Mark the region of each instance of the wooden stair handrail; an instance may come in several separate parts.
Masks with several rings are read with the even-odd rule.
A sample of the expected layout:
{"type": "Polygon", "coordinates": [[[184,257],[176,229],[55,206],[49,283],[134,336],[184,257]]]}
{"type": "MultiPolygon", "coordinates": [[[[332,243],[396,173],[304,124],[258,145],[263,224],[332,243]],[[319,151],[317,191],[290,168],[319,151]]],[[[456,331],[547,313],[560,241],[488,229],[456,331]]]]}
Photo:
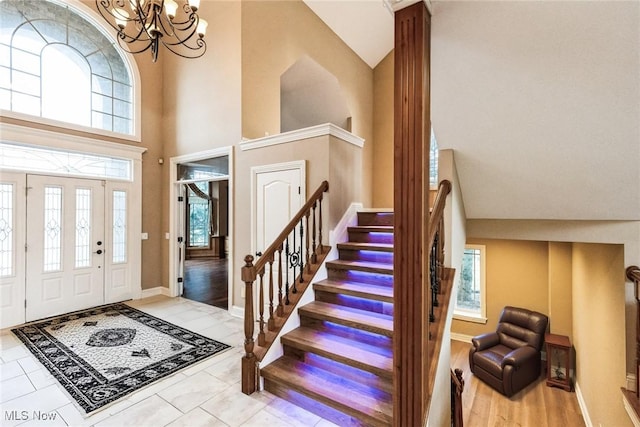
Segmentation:
{"type": "Polygon", "coordinates": [[[438,190],[429,221],[428,242],[427,253],[431,250],[437,232],[444,213],[444,209],[446,204],[446,196],[450,193],[452,186],[450,180],[443,180],[439,183],[438,190]]]}
{"type": "Polygon", "coordinates": [[[277,331],[275,316],[280,318],[280,325],[291,314],[291,308],[286,309],[282,306],[290,303],[288,271],[289,265],[289,236],[293,236],[294,243],[297,231],[296,227],[300,224],[300,249],[293,248],[297,259],[292,265],[294,279],[291,292],[297,296],[296,284],[298,280],[303,284],[305,277],[309,281],[317,271],[319,265],[326,256],[322,233],[322,206],[323,194],[328,191],[330,184],[324,180],[318,188],[294,216],[254,265],[254,257],[249,254],[244,257],[245,264],[241,269],[241,278],[245,285],[245,299],[244,322],[245,342],[244,340],[245,355],[242,359],[242,373],[241,386],[243,394],[251,394],[257,390],[259,372],[258,363],[264,355],[265,348],[262,347],[259,355],[255,352],[254,329],[255,325],[253,284],[259,276],[259,300],[258,304],[259,320],[258,347],[267,345],[266,324],[271,338],[277,331]],[[269,310],[267,322],[264,318],[264,278],[266,265],[269,264],[268,285],[269,310]],[[274,292],[273,265],[276,261],[276,252],[278,269],[278,306],[274,311],[274,292]],[[287,279],[283,305],[282,289],[283,275],[283,251],[286,242],[284,265],[287,279]],[[310,248],[310,233],[314,238],[310,248]],[[318,218],[316,221],[316,207],[318,211],[318,218]],[[312,222],[310,226],[310,216],[312,216],[312,222]],[[300,268],[298,276],[296,269],[300,268]],[[305,236],[303,229],[307,230],[305,236]],[[316,247],[316,236],[318,244],[316,247]]]}

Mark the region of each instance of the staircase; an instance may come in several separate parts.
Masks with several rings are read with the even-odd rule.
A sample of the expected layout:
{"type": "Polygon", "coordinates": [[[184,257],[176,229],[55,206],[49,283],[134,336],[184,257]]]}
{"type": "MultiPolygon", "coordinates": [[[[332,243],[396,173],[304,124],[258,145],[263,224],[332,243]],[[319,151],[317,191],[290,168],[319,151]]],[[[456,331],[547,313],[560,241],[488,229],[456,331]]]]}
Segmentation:
{"type": "Polygon", "coordinates": [[[358,216],[358,226],[348,228],[349,242],[338,244],[339,259],[326,263],[328,278],[313,284],[315,301],[299,308],[300,327],[282,336],[284,356],[260,370],[266,390],[334,422],[341,426],[391,426],[393,417],[392,396],[393,278],[393,212],[360,212],[358,216]]]}

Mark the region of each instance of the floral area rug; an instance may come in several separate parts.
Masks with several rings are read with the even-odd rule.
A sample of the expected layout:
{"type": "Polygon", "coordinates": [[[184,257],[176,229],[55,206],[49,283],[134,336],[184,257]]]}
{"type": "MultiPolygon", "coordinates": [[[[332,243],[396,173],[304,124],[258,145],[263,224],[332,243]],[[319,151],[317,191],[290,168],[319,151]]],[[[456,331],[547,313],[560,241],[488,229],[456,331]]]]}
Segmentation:
{"type": "Polygon", "coordinates": [[[27,325],[11,330],[52,374],[87,414],[95,411],[137,390],[224,350],[230,346],[190,331],[125,305],[119,303],[76,312],[27,325]]]}

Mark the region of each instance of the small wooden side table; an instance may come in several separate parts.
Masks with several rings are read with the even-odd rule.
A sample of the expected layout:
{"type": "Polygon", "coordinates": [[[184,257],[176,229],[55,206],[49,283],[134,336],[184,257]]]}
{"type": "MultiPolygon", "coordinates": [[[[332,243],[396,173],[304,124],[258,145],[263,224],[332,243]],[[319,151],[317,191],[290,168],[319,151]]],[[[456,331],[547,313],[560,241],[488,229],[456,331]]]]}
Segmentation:
{"type": "Polygon", "coordinates": [[[548,333],[545,337],[547,364],[547,378],[546,382],[547,386],[560,387],[567,391],[573,391],[573,386],[571,378],[572,366],[572,348],[570,340],[567,336],[548,333]]]}

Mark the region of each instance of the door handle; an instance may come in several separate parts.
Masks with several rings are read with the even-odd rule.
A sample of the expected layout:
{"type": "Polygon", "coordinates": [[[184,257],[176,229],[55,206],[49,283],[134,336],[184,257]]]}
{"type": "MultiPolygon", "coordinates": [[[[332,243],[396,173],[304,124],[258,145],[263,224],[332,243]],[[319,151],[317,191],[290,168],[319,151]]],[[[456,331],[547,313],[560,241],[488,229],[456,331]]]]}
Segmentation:
{"type": "Polygon", "coordinates": [[[262,252],[258,251],[257,253],[256,251],[256,256],[260,257],[261,256],[263,255],[262,252]]]}
{"type": "Polygon", "coordinates": [[[93,253],[100,255],[101,255],[103,251],[100,249],[95,252],[93,253]]]}

